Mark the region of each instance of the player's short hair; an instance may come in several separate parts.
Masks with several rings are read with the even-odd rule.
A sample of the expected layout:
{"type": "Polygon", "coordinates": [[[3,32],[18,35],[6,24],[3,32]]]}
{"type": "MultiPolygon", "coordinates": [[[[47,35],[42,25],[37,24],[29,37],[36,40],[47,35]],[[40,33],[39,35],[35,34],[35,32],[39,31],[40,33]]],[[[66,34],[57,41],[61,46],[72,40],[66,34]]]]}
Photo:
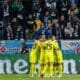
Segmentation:
{"type": "Polygon", "coordinates": [[[43,36],[47,37],[43,34],[39,36],[38,39],[42,38],[43,36]]]}
{"type": "Polygon", "coordinates": [[[41,34],[38,38],[38,39],[42,38],[42,36],[41,34]]]}

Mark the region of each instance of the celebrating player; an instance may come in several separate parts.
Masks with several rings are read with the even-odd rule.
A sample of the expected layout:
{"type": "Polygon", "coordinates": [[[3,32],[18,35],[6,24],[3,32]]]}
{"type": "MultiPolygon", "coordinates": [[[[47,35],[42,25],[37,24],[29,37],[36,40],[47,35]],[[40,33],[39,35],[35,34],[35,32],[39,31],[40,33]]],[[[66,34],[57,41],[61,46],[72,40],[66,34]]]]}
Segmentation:
{"type": "Polygon", "coordinates": [[[48,40],[46,40],[43,46],[45,49],[45,64],[42,74],[41,72],[41,76],[44,76],[47,70],[49,70],[49,76],[52,77],[53,75],[53,66],[54,62],[53,53],[54,46],[52,45],[54,45],[52,39],[51,35],[50,37],[49,35],[48,40]]]}
{"type": "Polygon", "coordinates": [[[45,35],[41,35],[39,39],[39,45],[38,43],[40,50],[39,55],[40,53],[39,60],[39,67],[38,72],[39,70],[39,77],[40,75],[40,74],[44,68],[45,56],[45,50],[41,45],[44,43],[45,39],[45,35]]]}
{"type": "Polygon", "coordinates": [[[55,47],[54,52],[54,60],[56,67],[55,66],[56,70],[54,71],[57,71],[57,69],[59,74],[58,77],[62,77],[62,67],[63,59],[61,49],[59,47],[57,40],[55,36],[53,36],[52,39],[54,43],[54,49],[55,47]]]}
{"type": "Polygon", "coordinates": [[[30,61],[29,59],[30,63],[30,76],[33,77],[34,73],[35,67],[37,60],[39,50],[38,41],[39,40],[35,40],[34,45],[33,43],[32,49],[29,56],[30,61]]]}

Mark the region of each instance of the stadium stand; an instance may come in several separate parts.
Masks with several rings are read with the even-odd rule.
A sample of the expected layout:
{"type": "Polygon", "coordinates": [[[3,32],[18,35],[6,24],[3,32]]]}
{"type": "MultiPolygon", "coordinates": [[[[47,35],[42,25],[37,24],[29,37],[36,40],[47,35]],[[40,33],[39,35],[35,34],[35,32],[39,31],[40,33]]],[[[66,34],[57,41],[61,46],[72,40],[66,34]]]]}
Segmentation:
{"type": "Polygon", "coordinates": [[[58,39],[80,39],[80,0],[0,0],[0,33],[1,37],[0,35],[0,40],[13,40],[17,39],[18,40],[23,39],[27,40],[25,39],[33,39],[38,38],[39,35],[44,34],[46,35],[46,37],[51,34],[57,36],[58,39]]]}

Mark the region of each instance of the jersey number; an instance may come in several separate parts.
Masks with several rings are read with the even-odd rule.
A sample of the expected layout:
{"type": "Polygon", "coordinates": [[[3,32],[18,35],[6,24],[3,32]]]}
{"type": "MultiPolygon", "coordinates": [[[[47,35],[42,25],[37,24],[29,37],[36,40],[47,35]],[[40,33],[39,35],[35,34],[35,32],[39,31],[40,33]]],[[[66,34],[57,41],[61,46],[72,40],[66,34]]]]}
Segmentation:
{"type": "Polygon", "coordinates": [[[51,50],[52,48],[52,44],[46,44],[46,50],[51,50]]]}

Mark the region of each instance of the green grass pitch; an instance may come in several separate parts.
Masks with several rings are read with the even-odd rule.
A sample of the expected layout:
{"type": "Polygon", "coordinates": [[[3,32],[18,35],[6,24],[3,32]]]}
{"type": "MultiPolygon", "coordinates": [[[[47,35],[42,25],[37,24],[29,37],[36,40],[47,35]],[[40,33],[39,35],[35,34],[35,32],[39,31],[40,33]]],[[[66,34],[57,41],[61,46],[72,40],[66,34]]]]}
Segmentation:
{"type": "Polygon", "coordinates": [[[62,78],[60,79],[56,77],[50,78],[39,78],[36,76],[32,77],[34,78],[29,77],[29,75],[25,74],[0,74],[0,80],[80,80],[80,74],[64,74],[62,78]]]}

